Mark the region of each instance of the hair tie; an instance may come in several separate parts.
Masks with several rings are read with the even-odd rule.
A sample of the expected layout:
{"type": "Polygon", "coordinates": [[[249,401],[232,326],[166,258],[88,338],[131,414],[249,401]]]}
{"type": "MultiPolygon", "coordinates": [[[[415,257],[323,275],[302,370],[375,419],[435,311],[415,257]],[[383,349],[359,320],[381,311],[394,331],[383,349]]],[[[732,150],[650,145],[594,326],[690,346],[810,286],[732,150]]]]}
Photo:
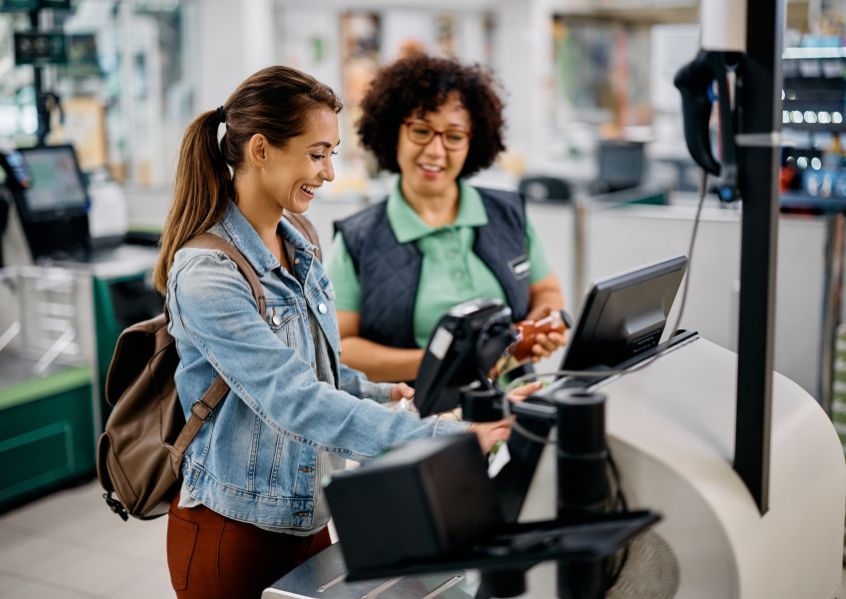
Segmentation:
{"type": "Polygon", "coordinates": [[[216,109],[216,114],[217,118],[220,123],[225,123],[226,121],[226,112],[223,104],[216,109]]]}

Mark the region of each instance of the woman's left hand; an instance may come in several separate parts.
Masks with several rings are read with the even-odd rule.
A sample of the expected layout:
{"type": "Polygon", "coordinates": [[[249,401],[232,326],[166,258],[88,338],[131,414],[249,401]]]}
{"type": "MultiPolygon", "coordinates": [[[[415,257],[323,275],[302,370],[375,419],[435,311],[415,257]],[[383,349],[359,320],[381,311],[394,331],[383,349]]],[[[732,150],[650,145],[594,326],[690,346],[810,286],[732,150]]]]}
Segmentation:
{"type": "Polygon", "coordinates": [[[514,402],[521,402],[543,387],[543,383],[540,381],[535,381],[516,388],[508,395],[508,399],[514,402]]]}
{"type": "Polygon", "coordinates": [[[404,382],[393,385],[390,392],[390,401],[399,401],[403,399],[411,400],[414,396],[414,389],[404,382]]]}

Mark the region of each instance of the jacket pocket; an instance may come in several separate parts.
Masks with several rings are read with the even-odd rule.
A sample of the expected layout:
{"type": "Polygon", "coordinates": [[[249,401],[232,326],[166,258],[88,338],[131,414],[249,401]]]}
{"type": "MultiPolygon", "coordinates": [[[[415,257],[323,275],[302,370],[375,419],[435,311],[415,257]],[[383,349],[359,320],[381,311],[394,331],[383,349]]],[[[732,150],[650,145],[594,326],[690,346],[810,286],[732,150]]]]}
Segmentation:
{"type": "Polygon", "coordinates": [[[175,591],[181,591],[186,589],[188,585],[188,575],[193,554],[195,549],[198,532],[198,524],[180,519],[171,513],[168,516],[167,543],[167,560],[172,586],[175,591]]]}
{"type": "Polygon", "coordinates": [[[288,305],[272,305],[267,308],[266,322],[283,343],[292,348],[296,349],[300,348],[301,344],[298,333],[298,328],[299,324],[296,311],[288,305]]]}
{"type": "Polygon", "coordinates": [[[269,492],[270,496],[289,497],[294,496],[297,480],[297,475],[300,464],[303,445],[297,441],[285,435],[277,434],[269,484],[269,492]]]}

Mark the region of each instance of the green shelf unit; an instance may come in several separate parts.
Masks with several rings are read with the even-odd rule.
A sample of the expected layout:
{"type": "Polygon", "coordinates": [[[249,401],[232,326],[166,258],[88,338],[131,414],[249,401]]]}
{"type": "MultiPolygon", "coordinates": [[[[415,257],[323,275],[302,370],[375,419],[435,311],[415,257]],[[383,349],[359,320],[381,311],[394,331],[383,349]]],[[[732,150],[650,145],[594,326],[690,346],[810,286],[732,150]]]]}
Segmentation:
{"type": "MultiPolygon", "coordinates": [[[[98,394],[96,400],[100,407],[101,423],[103,426],[111,410],[105,400],[105,386],[108,369],[121,328],[115,317],[114,307],[109,289],[109,280],[92,277],[92,288],[94,308],[98,394]]],[[[130,281],[138,277],[129,277],[130,281]]]]}
{"type": "Polygon", "coordinates": [[[0,389],[0,490],[0,511],[31,497],[48,492],[68,482],[90,476],[95,471],[95,436],[92,406],[92,372],[87,367],[72,367],[60,370],[46,377],[33,377],[0,389]]]}
{"type": "Polygon", "coordinates": [[[639,187],[606,193],[589,197],[590,204],[596,208],[601,208],[624,209],[629,206],[634,205],[664,206],[669,204],[667,190],[661,186],[653,186],[644,185],[639,187]]]}
{"type": "Polygon", "coordinates": [[[659,193],[648,194],[628,202],[631,204],[644,205],[663,206],[668,204],[666,193],[658,192],[659,193]]]}
{"type": "Polygon", "coordinates": [[[105,424],[112,407],[105,402],[105,386],[108,370],[118,338],[123,329],[130,325],[152,317],[161,312],[163,305],[163,298],[153,291],[146,282],[148,271],[142,271],[122,276],[105,278],[92,276],[92,292],[94,311],[97,376],[97,394],[96,401],[100,408],[101,426],[105,424]]]}
{"type": "MultiPolygon", "coordinates": [[[[846,455],[846,324],[839,324],[836,334],[833,370],[834,379],[832,397],[830,408],[830,415],[846,455]]],[[[844,540],[843,563],[846,567],[846,522],[844,528],[844,540]]]]}

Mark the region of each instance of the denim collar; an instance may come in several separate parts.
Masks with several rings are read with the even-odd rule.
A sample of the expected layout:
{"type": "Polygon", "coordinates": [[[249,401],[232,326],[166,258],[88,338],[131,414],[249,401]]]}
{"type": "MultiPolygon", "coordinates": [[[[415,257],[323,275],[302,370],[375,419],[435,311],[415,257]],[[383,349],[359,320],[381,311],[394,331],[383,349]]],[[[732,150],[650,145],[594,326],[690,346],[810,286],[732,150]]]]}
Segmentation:
{"type": "MultiPolygon", "coordinates": [[[[263,275],[269,271],[280,267],[279,263],[264,243],[257,232],[235,203],[230,201],[227,211],[222,220],[221,225],[232,242],[242,253],[259,275],[263,275]]],[[[279,225],[285,244],[291,246],[297,251],[310,252],[311,246],[295,227],[283,219],[279,225]]]]}

